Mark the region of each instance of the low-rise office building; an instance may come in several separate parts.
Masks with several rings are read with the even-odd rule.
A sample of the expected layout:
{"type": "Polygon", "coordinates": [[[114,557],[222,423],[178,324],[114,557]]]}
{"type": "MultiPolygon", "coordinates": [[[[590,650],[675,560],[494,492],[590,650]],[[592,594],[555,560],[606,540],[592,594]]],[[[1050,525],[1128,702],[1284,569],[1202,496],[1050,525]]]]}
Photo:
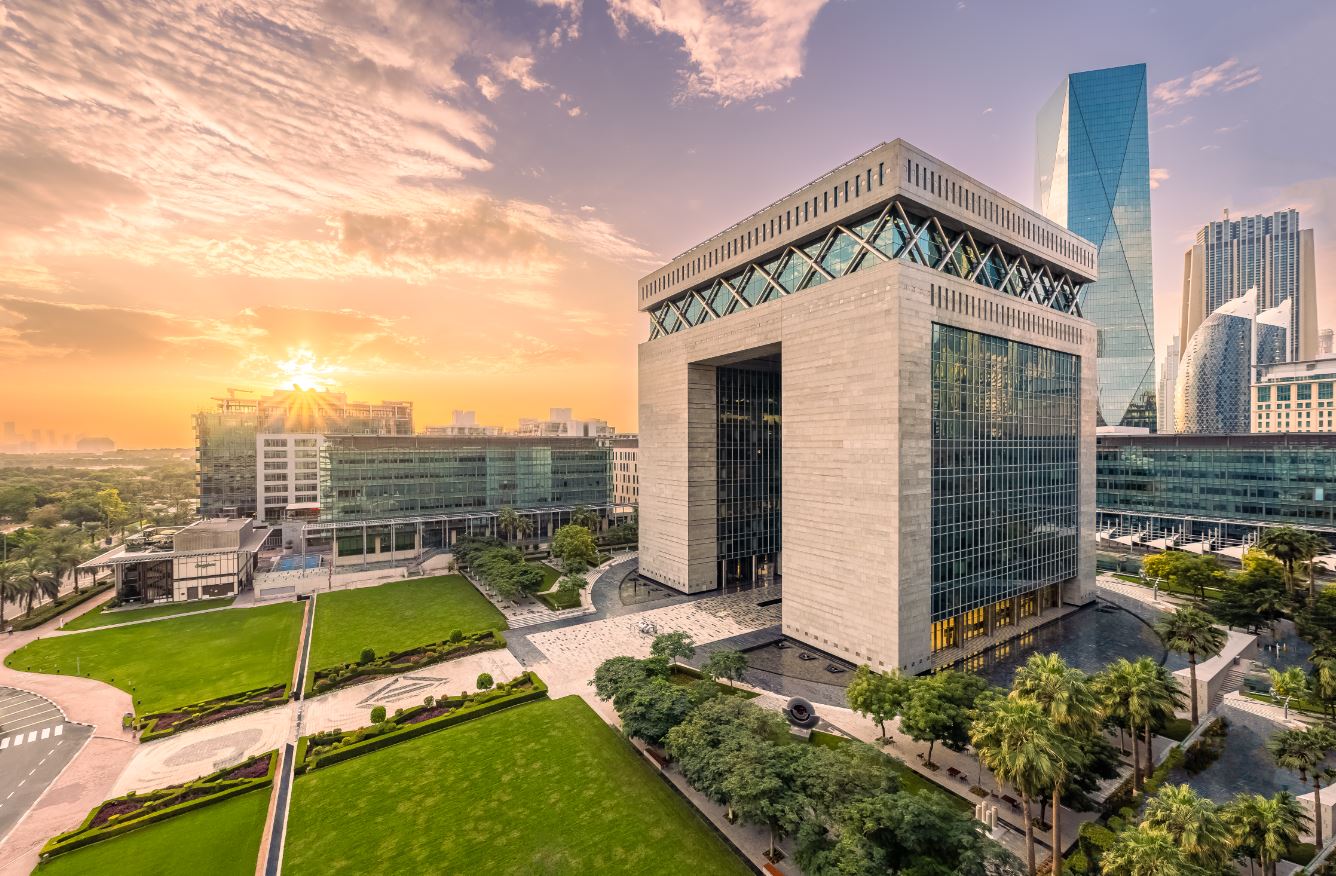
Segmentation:
{"type": "Polygon", "coordinates": [[[1217,546],[1242,544],[1255,539],[1266,527],[1289,525],[1336,536],[1336,435],[1288,434],[1099,436],[1096,457],[1098,524],[1100,532],[1135,533],[1190,542],[1209,541],[1217,546]]]}
{"type": "Polygon", "coordinates": [[[1272,365],[1261,369],[1257,381],[1251,385],[1252,429],[1253,433],[1336,433],[1336,359],[1320,359],[1272,365]]]}
{"type": "Polygon", "coordinates": [[[198,521],[187,526],[151,528],[81,565],[80,572],[113,570],[117,597],[121,602],[148,603],[234,596],[251,584],[256,567],[258,554],[272,530],[248,518],[214,518],[198,521]]]}
{"type": "Polygon", "coordinates": [[[601,441],[611,450],[613,503],[620,506],[636,506],[639,500],[639,470],[638,466],[639,448],[639,440],[637,435],[621,435],[601,441]]]}
{"type": "Polygon", "coordinates": [[[649,339],[639,346],[640,572],[685,593],[783,580],[783,633],[838,656],[884,669],[925,670],[1035,626],[1051,609],[1093,598],[1094,444],[1097,393],[1096,332],[1080,314],[1080,291],[1096,277],[1097,252],[1091,243],[899,139],[877,147],[686,252],[639,282],[637,304],[649,317],[649,339]]]}

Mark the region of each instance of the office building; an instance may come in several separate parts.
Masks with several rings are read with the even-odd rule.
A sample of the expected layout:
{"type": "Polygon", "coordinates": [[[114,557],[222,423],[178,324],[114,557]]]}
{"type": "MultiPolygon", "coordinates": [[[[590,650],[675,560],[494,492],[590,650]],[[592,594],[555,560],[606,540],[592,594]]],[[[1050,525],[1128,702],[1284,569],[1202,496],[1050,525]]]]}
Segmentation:
{"type": "Polygon", "coordinates": [[[521,418],[515,434],[526,437],[586,437],[599,438],[612,437],[617,431],[604,420],[598,419],[581,420],[575,419],[571,408],[551,408],[547,420],[521,418]]]}
{"type": "Polygon", "coordinates": [[[453,410],[452,415],[452,422],[448,425],[429,426],[425,429],[423,434],[432,436],[451,437],[490,437],[502,435],[504,430],[497,426],[488,426],[477,424],[476,411],[453,410]]]}
{"type": "Polygon", "coordinates": [[[1327,328],[1322,330],[1318,334],[1318,348],[1317,353],[1319,358],[1331,357],[1336,354],[1333,350],[1333,329],[1327,328]]]}
{"type": "MultiPolygon", "coordinates": [[[[1147,76],[1144,64],[1069,74],[1041,111],[1036,122],[1036,202],[1039,212],[1099,247],[1098,282],[1085,287],[1081,303],[1082,314],[1096,325],[1099,369],[1099,426],[1157,428],[1151,242],[1150,183],[1147,113],[1147,76]]],[[[1184,344],[1191,335],[1183,332],[1184,344]]]]}
{"type": "Polygon", "coordinates": [[[1287,351],[1291,309],[1288,301],[1261,313],[1257,312],[1257,292],[1251,289],[1246,295],[1227,301],[1198,326],[1180,361],[1175,403],[1175,432],[1199,434],[1238,434],[1250,431],[1252,386],[1260,367],[1284,360],[1287,351]]]}
{"type": "Polygon", "coordinates": [[[1336,433],[1336,396],[1332,393],[1336,382],[1336,359],[1320,359],[1271,365],[1260,369],[1257,379],[1252,386],[1252,431],[1258,433],[1336,433]]]}
{"type": "Polygon", "coordinates": [[[315,516],[319,510],[318,479],[319,452],[325,437],[317,433],[277,433],[261,432],[255,438],[256,469],[254,473],[258,504],[258,519],[267,522],[277,522],[290,515],[315,516]]]}
{"type": "Polygon", "coordinates": [[[1290,301],[1289,349],[1284,359],[1303,360],[1317,357],[1316,294],[1314,241],[1312,229],[1301,229],[1299,212],[1291,209],[1270,214],[1230,219],[1227,210],[1223,221],[1211,222],[1197,232],[1195,245],[1185,253],[1180,337],[1188,338],[1211,313],[1254,288],[1257,292],[1257,309],[1268,310],[1290,301]]]}
{"type": "Polygon", "coordinates": [[[531,537],[546,541],[580,506],[593,510],[606,520],[612,514],[611,451],[592,438],[470,438],[427,436],[326,436],[320,446],[319,472],[320,520],[302,524],[296,539],[285,528],[285,540],[312,542],[321,538],[337,538],[337,563],[408,559],[428,550],[449,547],[461,534],[496,535],[496,513],[507,506],[532,519],[536,528],[531,537]]]}
{"type": "Polygon", "coordinates": [[[1266,527],[1293,525],[1336,538],[1336,436],[1312,434],[1248,434],[1240,435],[1181,435],[1099,436],[1096,460],[1098,523],[1100,533],[1139,533],[1149,538],[1173,537],[1181,542],[1209,541],[1216,547],[1254,540],[1266,527]]]}
{"type": "Polygon", "coordinates": [[[122,544],[80,565],[78,571],[96,573],[110,569],[114,575],[117,599],[123,603],[173,601],[234,596],[252,583],[259,551],[271,533],[271,529],[248,518],[199,520],[185,527],[155,527],[130,537],[122,544]]]}
{"type": "Polygon", "coordinates": [[[639,496],[639,471],[638,467],[639,447],[639,440],[637,435],[619,435],[599,442],[611,450],[613,504],[621,506],[638,506],[639,496]]]}
{"type": "Polygon", "coordinates": [[[1088,241],[898,139],[876,147],[689,250],[639,282],[636,301],[649,320],[649,339],[639,346],[640,573],[686,593],[783,580],[783,633],[827,652],[881,669],[926,670],[1028,629],[1061,605],[1091,598],[1094,564],[1092,481],[1096,398],[1095,334],[1077,304],[1084,286],[1096,278],[1097,251],[1088,241]]]}
{"type": "Polygon", "coordinates": [[[1159,381],[1157,392],[1157,426],[1159,432],[1168,434],[1176,431],[1175,417],[1176,403],[1176,390],[1180,358],[1179,336],[1175,336],[1170,344],[1166,346],[1164,358],[1161,363],[1159,381]]]}
{"type": "MultiPolygon", "coordinates": [[[[282,510],[277,504],[258,501],[265,495],[263,457],[258,437],[262,435],[320,435],[339,434],[412,436],[412,402],[386,401],[380,403],[350,402],[343,393],[293,389],[255,398],[242,391],[229,390],[226,397],[215,398],[215,409],[195,414],[197,479],[200,492],[200,514],[204,517],[227,516],[257,516],[266,521],[281,518],[282,510]]],[[[285,496],[295,495],[295,482],[290,481],[285,496]]]]}

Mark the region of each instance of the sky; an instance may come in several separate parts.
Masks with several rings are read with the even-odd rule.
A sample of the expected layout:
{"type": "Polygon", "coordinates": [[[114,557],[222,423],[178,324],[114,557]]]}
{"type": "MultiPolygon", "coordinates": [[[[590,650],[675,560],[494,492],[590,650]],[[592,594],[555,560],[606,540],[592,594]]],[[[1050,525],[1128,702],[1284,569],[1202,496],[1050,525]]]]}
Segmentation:
{"type": "Polygon", "coordinates": [[[110,435],[123,447],[189,446],[192,414],[230,387],[258,390],[293,384],[335,389],[360,400],[412,399],[418,427],[448,422],[453,409],[476,409],[480,422],[507,426],[558,405],[632,431],[636,425],[635,346],[647,337],[647,320],[635,310],[635,280],[685,249],[878,143],[900,137],[1033,207],[1034,116],[1067,72],[1142,62],[1148,63],[1157,352],[1177,331],[1183,255],[1198,227],[1218,216],[1296,207],[1317,236],[1320,325],[1336,326],[1336,69],[1336,3],[1294,0],[1270,15],[1242,2],[888,2],[884,0],[194,0],[0,0],[0,421],[62,434],[110,435]]]}

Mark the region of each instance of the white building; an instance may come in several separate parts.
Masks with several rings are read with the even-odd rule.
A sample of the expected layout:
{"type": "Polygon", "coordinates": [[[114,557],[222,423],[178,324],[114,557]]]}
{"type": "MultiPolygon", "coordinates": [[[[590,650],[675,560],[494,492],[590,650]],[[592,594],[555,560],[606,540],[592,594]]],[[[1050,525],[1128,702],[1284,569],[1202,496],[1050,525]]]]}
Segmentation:
{"type": "Polygon", "coordinates": [[[1175,432],[1175,417],[1176,387],[1180,354],[1180,338],[1174,335],[1173,341],[1165,347],[1165,355],[1161,365],[1157,395],[1157,430],[1166,434],[1175,432]]]}
{"type": "Polygon", "coordinates": [[[280,521],[291,512],[300,512],[303,516],[317,512],[319,507],[318,482],[319,454],[325,439],[319,433],[260,433],[255,437],[257,520],[271,523],[280,521]]]}
{"type": "Polygon", "coordinates": [[[1261,369],[1258,379],[1252,386],[1252,431],[1262,433],[1336,433],[1336,359],[1319,359],[1270,365],[1261,369]]]}
{"type": "Polygon", "coordinates": [[[600,442],[611,449],[613,500],[614,506],[639,505],[639,440],[637,435],[618,435],[600,442]]]}
{"type": "Polygon", "coordinates": [[[573,418],[573,408],[550,408],[548,420],[521,418],[515,434],[527,437],[580,437],[611,438],[617,431],[604,420],[598,419],[581,420],[573,418]]]}
{"type": "Polygon", "coordinates": [[[500,426],[487,426],[478,424],[475,411],[453,410],[451,425],[428,426],[423,434],[434,436],[455,437],[492,437],[502,435],[504,431],[500,426]]]}
{"type": "Polygon", "coordinates": [[[690,594],[725,586],[764,586],[783,576],[782,632],[815,648],[871,667],[919,672],[957,662],[1094,597],[1095,435],[1098,387],[1096,330],[1080,313],[1080,290],[1097,278],[1098,252],[1092,243],[899,139],[876,147],[689,250],[639,281],[636,305],[648,318],[649,339],[639,345],[640,574],[690,594]]]}

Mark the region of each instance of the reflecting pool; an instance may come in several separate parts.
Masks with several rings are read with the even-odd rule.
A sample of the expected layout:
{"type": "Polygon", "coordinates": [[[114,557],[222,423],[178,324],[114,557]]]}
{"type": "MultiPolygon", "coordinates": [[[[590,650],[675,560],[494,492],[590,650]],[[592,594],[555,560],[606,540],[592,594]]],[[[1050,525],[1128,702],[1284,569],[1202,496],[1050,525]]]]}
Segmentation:
{"type": "Polygon", "coordinates": [[[1224,802],[1244,791],[1269,795],[1283,789],[1300,796],[1311,790],[1311,786],[1301,782],[1296,773],[1278,768],[1266,750],[1266,741],[1283,727],[1264,717],[1226,706],[1224,711],[1229,727],[1219,758],[1199,774],[1193,775],[1181,768],[1172,771],[1167,780],[1173,783],[1186,783],[1199,793],[1217,802],[1224,802]]]}

